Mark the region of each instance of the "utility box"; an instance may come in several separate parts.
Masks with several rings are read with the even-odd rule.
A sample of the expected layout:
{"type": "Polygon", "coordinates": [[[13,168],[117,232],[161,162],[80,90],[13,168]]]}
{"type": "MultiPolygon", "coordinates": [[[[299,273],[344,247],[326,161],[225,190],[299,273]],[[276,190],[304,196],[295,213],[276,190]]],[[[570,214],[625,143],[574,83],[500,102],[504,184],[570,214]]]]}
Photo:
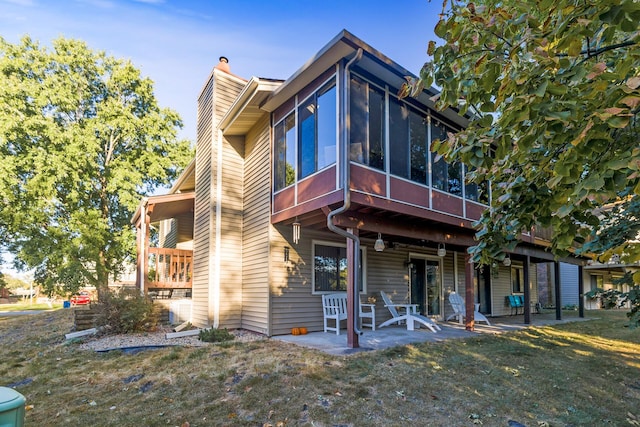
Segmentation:
{"type": "Polygon", "coordinates": [[[192,300],[188,299],[184,299],[175,301],[170,304],[169,313],[169,324],[176,324],[186,322],[190,322],[192,317],[192,300]]]}
{"type": "Polygon", "coordinates": [[[0,387],[0,427],[24,427],[25,409],[25,404],[26,400],[24,396],[18,392],[10,388],[4,387],[0,387]]]}

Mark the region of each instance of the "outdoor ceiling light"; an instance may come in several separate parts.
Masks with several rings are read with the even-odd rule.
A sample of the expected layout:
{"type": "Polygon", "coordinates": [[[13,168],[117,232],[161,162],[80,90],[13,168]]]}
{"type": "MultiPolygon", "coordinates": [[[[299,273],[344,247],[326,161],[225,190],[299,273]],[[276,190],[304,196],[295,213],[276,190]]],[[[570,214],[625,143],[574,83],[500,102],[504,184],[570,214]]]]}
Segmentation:
{"type": "Polygon", "coordinates": [[[440,257],[444,257],[446,254],[445,244],[444,243],[440,243],[438,244],[437,255],[440,257]]]}
{"type": "Polygon", "coordinates": [[[511,266],[511,260],[509,254],[506,254],[506,255],[503,261],[503,265],[507,267],[511,266]]]}
{"type": "Polygon", "coordinates": [[[384,242],[381,237],[381,233],[378,233],[378,238],[375,242],[374,247],[375,251],[380,252],[384,250],[385,249],[385,245],[384,242]]]}

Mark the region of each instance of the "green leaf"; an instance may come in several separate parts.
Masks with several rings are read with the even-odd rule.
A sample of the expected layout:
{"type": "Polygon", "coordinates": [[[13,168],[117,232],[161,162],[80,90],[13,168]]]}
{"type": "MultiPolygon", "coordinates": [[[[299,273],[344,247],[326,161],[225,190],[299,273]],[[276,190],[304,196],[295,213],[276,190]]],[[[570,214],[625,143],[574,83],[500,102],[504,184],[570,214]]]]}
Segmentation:
{"type": "Polygon", "coordinates": [[[442,20],[439,20],[434,29],[434,31],[435,35],[441,38],[445,38],[445,36],[447,33],[447,24],[445,20],[441,19],[442,20]]]}
{"type": "Polygon", "coordinates": [[[549,82],[548,80],[545,80],[538,86],[534,92],[534,96],[535,95],[538,97],[544,97],[544,96],[546,93],[549,82]]]}

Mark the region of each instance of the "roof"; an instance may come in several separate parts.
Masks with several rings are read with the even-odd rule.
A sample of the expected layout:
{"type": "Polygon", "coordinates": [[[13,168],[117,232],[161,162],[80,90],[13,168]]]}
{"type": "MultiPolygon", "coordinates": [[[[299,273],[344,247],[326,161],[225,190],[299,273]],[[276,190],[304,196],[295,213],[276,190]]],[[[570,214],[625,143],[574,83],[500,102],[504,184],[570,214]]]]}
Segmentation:
{"type": "Polygon", "coordinates": [[[153,223],[167,219],[172,218],[184,213],[193,212],[194,208],[195,192],[188,192],[184,193],[178,193],[147,197],[143,198],[134,215],[131,221],[132,225],[141,222],[141,215],[145,209],[150,218],[150,222],[153,223]]]}
{"type": "MultiPolygon", "coordinates": [[[[272,112],[336,63],[344,59],[350,60],[356,55],[359,48],[363,50],[362,58],[357,61],[357,67],[398,88],[406,81],[406,77],[417,78],[414,74],[346,30],[343,30],[280,86],[264,101],[260,107],[268,112],[272,112]]],[[[427,88],[416,98],[423,104],[435,110],[435,104],[430,98],[439,92],[434,88],[427,88]]],[[[467,120],[451,109],[439,113],[453,122],[463,126],[467,126],[467,120]]]]}

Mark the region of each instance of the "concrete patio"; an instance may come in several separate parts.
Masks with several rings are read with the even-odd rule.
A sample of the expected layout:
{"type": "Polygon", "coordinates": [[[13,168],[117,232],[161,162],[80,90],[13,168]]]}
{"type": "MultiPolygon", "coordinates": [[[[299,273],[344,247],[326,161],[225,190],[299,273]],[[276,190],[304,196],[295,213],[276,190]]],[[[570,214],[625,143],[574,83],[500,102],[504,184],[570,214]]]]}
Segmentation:
{"type": "Polygon", "coordinates": [[[443,329],[435,333],[425,328],[408,331],[405,326],[390,326],[372,331],[368,328],[364,329],[364,333],[359,338],[359,348],[352,349],[347,346],[346,328],[342,328],[339,336],[332,332],[312,332],[305,335],[282,335],[271,338],[301,346],[321,350],[332,355],[347,355],[365,351],[379,350],[401,345],[426,342],[439,342],[452,339],[468,338],[482,334],[496,334],[523,329],[528,327],[552,325],[577,321],[589,320],[598,312],[585,313],[585,318],[579,318],[577,311],[563,312],[562,320],[555,320],[555,311],[549,311],[544,313],[531,315],[531,325],[524,324],[524,315],[489,318],[491,325],[487,325],[483,323],[475,325],[475,331],[466,331],[464,325],[454,322],[441,322],[437,324],[443,329]]]}

